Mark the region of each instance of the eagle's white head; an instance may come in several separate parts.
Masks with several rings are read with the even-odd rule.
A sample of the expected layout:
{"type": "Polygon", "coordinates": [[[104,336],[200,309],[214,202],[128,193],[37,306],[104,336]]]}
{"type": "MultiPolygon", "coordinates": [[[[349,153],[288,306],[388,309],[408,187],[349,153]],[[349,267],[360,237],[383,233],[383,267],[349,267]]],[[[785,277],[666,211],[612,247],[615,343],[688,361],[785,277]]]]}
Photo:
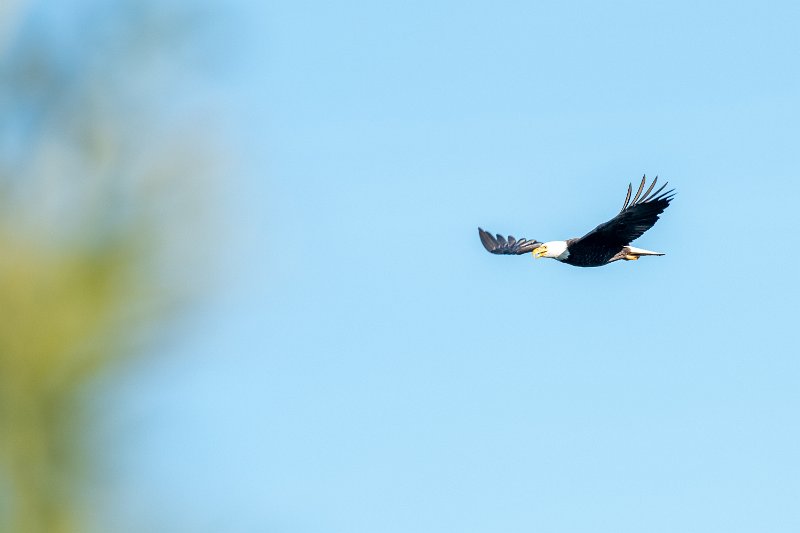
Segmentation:
{"type": "Polygon", "coordinates": [[[534,258],[551,258],[562,261],[569,257],[569,252],[567,248],[567,241],[550,241],[543,244],[536,248],[532,252],[534,258]]]}

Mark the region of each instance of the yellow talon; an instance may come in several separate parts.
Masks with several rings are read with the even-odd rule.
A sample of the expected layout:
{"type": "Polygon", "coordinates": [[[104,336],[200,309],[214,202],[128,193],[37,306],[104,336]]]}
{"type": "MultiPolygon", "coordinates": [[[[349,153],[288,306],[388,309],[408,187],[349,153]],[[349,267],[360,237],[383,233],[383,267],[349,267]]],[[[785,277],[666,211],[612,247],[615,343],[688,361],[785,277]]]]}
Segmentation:
{"type": "Polygon", "coordinates": [[[624,257],[624,259],[629,261],[638,260],[639,258],[639,256],[630,254],[624,257]]]}

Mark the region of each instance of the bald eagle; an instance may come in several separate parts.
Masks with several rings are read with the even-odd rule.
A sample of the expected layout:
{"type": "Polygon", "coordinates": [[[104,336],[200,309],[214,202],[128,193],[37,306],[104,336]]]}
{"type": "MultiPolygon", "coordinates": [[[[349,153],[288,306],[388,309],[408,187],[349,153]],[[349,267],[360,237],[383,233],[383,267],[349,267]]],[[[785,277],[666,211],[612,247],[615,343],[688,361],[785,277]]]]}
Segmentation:
{"type": "Polygon", "coordinates": [[[658,178],[654,179],[645,192],[646,177],[644,175],[635,195],[631,201],[632,187],[630,183],[622,209],[614,218],[601,224],[582,237],[542,243],[536,240],[522,239],[517,240],[512,236],[505,238],[499,234],[495,237],[478,227],[481,241],[486,250],[494,254],[507,255],[519,255],[531,252],[535,258],[552,258],[570,265],[584,267],[602,266],[620,260],[637,260],[642,256],[660,256],[665,254],[630,246],[630,243],[638,238],[654,225],[674,197],[674,189],[662,193],[667,184],[652,192],[658,178]]]}

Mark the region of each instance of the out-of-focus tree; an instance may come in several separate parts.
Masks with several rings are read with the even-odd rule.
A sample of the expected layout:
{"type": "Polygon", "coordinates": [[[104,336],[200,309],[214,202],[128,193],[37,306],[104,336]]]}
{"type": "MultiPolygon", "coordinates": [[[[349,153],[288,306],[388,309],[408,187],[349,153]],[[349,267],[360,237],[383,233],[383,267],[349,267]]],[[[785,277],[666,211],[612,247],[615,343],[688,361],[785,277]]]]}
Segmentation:
{"type": "Polygon", "coordinates": [[[201,128],[180,128],[180,103],[175,87],[186,89],[186,60],[195,19],[158,1],[83,2],[28,2],[16,0],[0,3],[0,184],[0,531],[23,533],[70,533],[86,529],[81,500],[92,465],[87,453],[92,436],[88,416],[93,387],[121,359],[141,353],[142,342],[162,327],[187,300],[194,287],[180,281],[175,271],[189,272],[176,261],[176,248],[185,259],[196,223],[198,195],[209,183],[209,138],[189,133],[201,128]]]}

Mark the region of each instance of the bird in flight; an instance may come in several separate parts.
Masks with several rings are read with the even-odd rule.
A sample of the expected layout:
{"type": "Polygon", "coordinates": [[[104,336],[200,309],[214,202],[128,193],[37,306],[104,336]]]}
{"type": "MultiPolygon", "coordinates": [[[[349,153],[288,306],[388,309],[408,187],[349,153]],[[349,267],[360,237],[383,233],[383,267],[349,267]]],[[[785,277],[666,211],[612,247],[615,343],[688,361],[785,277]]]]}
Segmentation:
{"type": "Polygon", "coordinates": [[[630,243],[641,236],[654,225],[674,197],[674,189],[662,193],[667,184],[652,192],[658,178],[654,179],[645,192],[646,177],[644,175],[635,195],[631,200],[632,188],[630,183],[622,209],[614,218],[601,224],[582,237],[542,243],[536,240],[522,239],[518,240],[509,235],[507,239],[498,234],[494,236],[478,227],[480,240],[488,252],[501,255],[520,255],[531,252],[535,258],[552,258],[564,263],[581,267],[593,267],[602,266],[620,260],[632,261],[644,256],[661,256],[665,253],[656,252],[630,246],[630,243]]]}

